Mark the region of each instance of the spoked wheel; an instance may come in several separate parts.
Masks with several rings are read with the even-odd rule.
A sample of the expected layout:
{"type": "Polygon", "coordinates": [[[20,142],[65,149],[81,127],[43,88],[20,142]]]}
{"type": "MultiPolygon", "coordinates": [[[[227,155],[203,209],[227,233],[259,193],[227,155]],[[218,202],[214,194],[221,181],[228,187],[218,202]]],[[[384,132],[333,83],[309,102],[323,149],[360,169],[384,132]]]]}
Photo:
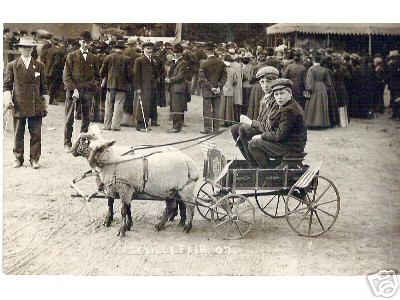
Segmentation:
{"type": "Polygon", "coordinates": [[[285,205],[286,209],[286,218],[288,223],[292,230],[302,236],[316,237],[328,231],[334,224],[338,216],[340,208],[340,196],[338,190],[331,180],[321,176],[316,175],[310,184],[310,188],[299,190],[295,187],[292,187],[286,199],[285,205]],[[293,210],[289,210],[290,205],[292,207],[298,203],[304,204],[293,210]]]}
{"type": "Polygon", "coordinates": [[[231,194],[225,196],[217,201],[211,213],[211,218],[212,226],[218,236],[224,239],[239,239],[245,236],[252,228],[255,222],[255,209],[251,202],[244,196],[235,194],[231,194]],[[217,219],[216,217],[215,211],[217,211],[225,218],[217,219]]]}
{"type": "MultiPolygon", "coordinates": [[[[196,198],[196,206],[197,210],[201,216],[205,219],[209,221],[211,221],[211,208],[210,210],[211,205],[215,204],[216,202],[214,193],[215,191],[214,187],[211,183],[207,182],[205,182],[200,188],[197,194],[196,198]],[[197,200],[198,199],[200,199],[208,204],[208,206],[204,206],[200,204],[197,200]]],[[[216,212],[215,217],[216,218],[218,219],[223,218],[223,215],[219,215],[217,210],[216,212]]]]}
{"type": "MultiPolygon", "coordinates": [[[[255,199],[258,206],[263,213],[273,218],[280,218],[285,217],[285,196],[288,194],[281,191],[276,191],[277,193],[273,195],[262,195],[255,193],[255,199]]],[[[293,201],[294,206],[291,204],[290,210],[296,209],[302,204],[299,202],[295,204],[293,201]]]]}

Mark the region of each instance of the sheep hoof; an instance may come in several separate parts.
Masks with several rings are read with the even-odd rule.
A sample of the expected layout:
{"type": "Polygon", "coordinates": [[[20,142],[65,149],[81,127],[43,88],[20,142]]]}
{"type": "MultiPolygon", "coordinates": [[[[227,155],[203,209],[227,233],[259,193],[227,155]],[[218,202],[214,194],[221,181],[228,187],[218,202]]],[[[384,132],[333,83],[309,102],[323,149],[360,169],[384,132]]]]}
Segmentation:
{"type": "Polygon", "coordinates": [[[113,217],[107,216],[105,220],[103,225],[107,227],[110,227],[112,220],[113,222],[113,217]]]}
{"type": "Polygon", "coordinates": [[[181,219],[179,223],[178,222],[178,227],[182,227],[186,225],[185,224],[186,219],[182,218],[181,219]]]}
{"type": "Polygon", "coordinates": [[[126,230],[124,226],[122,227],[121,227],[117,236],[120,236],[121,238],[125,237],[126,230]]]}
{"type": "Polygon", "coordinates": [[[164,226],[160,224],[156,224],[154,227],[155,232],[156,231],[160,231],[164,229],[164,226]]]}
{"type": "Polygon", "coordinates": [[[193,224],[189,223],[185,225],[183,231],[185,233],[189,233],[192,227],[192,225],[193,224]]]}
{"type": "Polygon", "coordinates": [[[130,231],[132,226],[133,226],[133,223],[132,222],[128,222],[126,226],[126,230],[129,231],[130,231]]]}

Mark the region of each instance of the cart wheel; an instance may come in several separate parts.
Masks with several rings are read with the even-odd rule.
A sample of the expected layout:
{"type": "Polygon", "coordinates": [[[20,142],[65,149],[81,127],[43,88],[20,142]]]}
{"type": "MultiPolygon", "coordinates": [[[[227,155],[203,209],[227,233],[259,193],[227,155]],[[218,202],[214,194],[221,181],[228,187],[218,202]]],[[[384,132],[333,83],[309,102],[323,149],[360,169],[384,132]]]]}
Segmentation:
{"type": "Polygon", "coordinates": [[[286,220],[293,231],[302,236],[316,237],[328,231],[334,224],[338,216],[340,208],[340,196],[338,190],[331,180],[321,176],[316,175],[307,189],[300,190],[296,187],[292,187],[285,201],[286,215],[286,220]],[[300,203],[304,204],[293,210],[289,210],[289,207],[293,207],[296,203],[300,203]]]}
{"type": "Polygon", "coordinates": [[[239,239],[246,235],[252,228],[255,222],[255,209],[251,202],[245,196],[234,194],[230,194],[218,200],[211,212],[211,218],[212,226],[218,236],[224,239],[239,239]],[[216,219],[216,210],[218,211],[219,215],[225,218],[216,219]]]}
{"type": "MultiPolygon", "coordinates": [[[[276,191],[276,194],[272,195],[262,195],[262,192],[260,193],[255,192],[255,200],[258,206],[263,213],[273,218],[280,218],[285,217],[285,196],[288,194],[281,191],[276,191]]],[[[295,206],[291,205],[290,210],[296,209],[302,204],[299,202],[294,205],[295,206]]]]}
{"type": "MultiPolygon", "coordinates": [[[[205,182],[200,188],[197,194],[196,199],[196,206],[197,210],[201,216],[205,219],[209,221],[211,221],[211,210],[210,206],[216,203],[217,199],[215,193],[214,195],[215,190],[213,185],[209,182],[205,182]],[[198,198],[205,202],[209,204],[209,206],[204,206],[200,204],[197,202],[197,198],[198,198]]],[[[218,219],[220,219],[224,217],[224,216],[218,214],[218,211],[215,216],[218,219]]]]}

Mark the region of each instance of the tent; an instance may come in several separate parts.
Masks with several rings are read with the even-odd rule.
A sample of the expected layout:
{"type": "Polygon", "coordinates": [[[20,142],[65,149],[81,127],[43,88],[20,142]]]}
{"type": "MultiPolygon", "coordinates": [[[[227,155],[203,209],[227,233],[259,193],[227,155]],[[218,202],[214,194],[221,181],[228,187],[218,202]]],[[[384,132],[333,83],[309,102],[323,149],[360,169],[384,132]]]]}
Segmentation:
{"type": "Polygon", "coordinates": [[[330,35],[345,35],[349,36],[353,35],[360,36],[368,36],[368,48],[370,55],[372,51],[372,36],[395,36],[400,37],[400,23],[279,23],[266,28],[266,35],[289,34],[295,33],[295,42],[297,37],[297,33],[306,34],[317,34],[326,35],[329,42],[330,35]]]}
{"type": "Polygon", "coordinates": [[[298,32],[303,33],[326,34],[360,35],[400,35],[400,23],[396,24],[396,23],[389,24],[381,23],[371,24],[373,23],[279,23],[266,28],[267,34],[268,35],[279,33],[287,33],[298,32]]]}

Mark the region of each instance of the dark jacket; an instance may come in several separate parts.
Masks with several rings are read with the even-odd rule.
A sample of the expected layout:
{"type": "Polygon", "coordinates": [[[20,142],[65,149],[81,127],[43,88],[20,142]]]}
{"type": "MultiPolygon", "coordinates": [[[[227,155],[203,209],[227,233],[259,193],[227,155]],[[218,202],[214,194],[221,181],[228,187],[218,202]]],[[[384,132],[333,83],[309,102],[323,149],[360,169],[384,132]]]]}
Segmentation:
{"type": "Polygon", "coordinates": [[[111,89],[119,91],[127,91],[129,82],[132,80],[132,73],[128,71],[132,69],[129,63],[129,58],[121,52],[113,53],[107,56],[106,57],[100,70],[100,75],[102,78],[106,78],[106,85],[107,89],[111,89]]]}
{"type": "Polygon", "coordinates": [[[32,58],[28,69],[27,70],[21,57],[7,64],[7,66],[3,86],[3,91],[9,91],[13,93],[13,102],[14,106],[13,113],[13,117],[26,117],[43,116],[46,105],[45,100],[41,97],[48,94],[46,83],[44,68],[44,64],[35,60],[32,58]]]}
{"type": "Polygon", "coordinates": [[[215,56],[211,56],[205,60],[200,63],[199,74],[199,83],[202,89],[202,97],[218,97],[223,96],[223,86],[225,85],[227,78],[227,74],[226,67],[223,61],[215,56]],[[210,88],[217,88],[220,87],[221,93],[217,95],[212,92],[210,88]]]}
{"type": "Polygon", "coordinates": [[[290,64],[285,68],[285,69],[282,76],[284,78],[290,79],[293,83],[292,91],[294,96],[295,100],[299,101],[303,97],[303,93],[305,89],[305,86],[307,71],[303,64],[294,62],[290,64]]]}
{"type": "MultiPolygon", "coordinates": [[[[137,49],[132,47],[129,47],[124,50],[124,55],[128,57],[130,62],[129,63],[131,70],[128,71],[132,73],[132,75],[133,75],[133,71],[135,60],[141,56],[137,51],[137,49]]],[[[133,80],[133,76],[132,77],[133,80]]]]}
{"type": "Polygon", "coordinates": [[[168,76],[170,80],[169,87],[169,91],[172,93],[185,94],[186,90],[186,78],[188,65],[186,61],[182,58],[181,58],[169,68],[168,76]]]}
{"type": "Polygon", "coordinates": [[[89,91],[94,92],[99,85],[100,80],[99,71],[98,59],[94,54],[88,53],[87,55],[87,59],[85,60],[81,51],[79,49],[68,54],[66,60],[63,73],[63,80],[66,90],[74,90],[75,88],[79,91],[86,89],[89,91]]]}
{"type": "Polygon", "coordinates": [[[262,139],[268,141],[273,142],[277,142],[286,145],[290,151],[297,152],[303,152],[306,144],[307,138],[307,132],[304,115],[304,111],[298,103],[292,99],[284,106],[279,108],[279,111],[272,124],[271,125],[271,129],[262,133],[262,139]]]}

